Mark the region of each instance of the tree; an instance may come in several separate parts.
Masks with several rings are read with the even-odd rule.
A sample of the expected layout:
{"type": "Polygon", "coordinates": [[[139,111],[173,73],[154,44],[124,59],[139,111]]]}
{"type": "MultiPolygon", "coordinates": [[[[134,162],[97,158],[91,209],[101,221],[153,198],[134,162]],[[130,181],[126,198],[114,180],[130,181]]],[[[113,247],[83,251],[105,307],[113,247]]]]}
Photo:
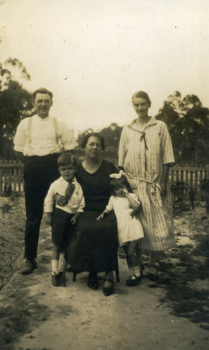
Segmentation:
{"type": "Polygon", "coordinates": [[[89,133],[93,133],[95,131],[91,128],[89,128],[87,129],[81,133],[78,134],[77,143],[78,141],[78,147],[81,148],[81,144],[84,137],[86,135],[89,133]]]}
{"type": "Polygon", "coordinates": [[[22,62],[21,62],[17,59],[8,58],[3,64],[2,67],[6,69],[10,72],[12,79],[12,80],[17,81],[21,84],[21,82],[23,82],[26,80],[30,80],[30,76],[25,67],[24,67],[22,62]]]}
{"type": "MultiPolygon", "coordinates": [[[[1,78],[0,101],[0,153],[1,157],[11,158],[13,155],[13,139],[17,126],[22,119],[29,116],[33,113],[32,97],[30,93],[22,87],[18,81],[15,81],[15,75],[9,71],[9,65],[13,68],[14,71],[18,72],[18,66],[20,70],[20,76],[22,73],[22,78],[25,74],[25,79],[29,79],[30,77],[25,69],[21,63],[16,59],[8,59],[1,67],[1,78]],[[8,69],[4,69],[5,65],[8,69]]],[[[16,73],[16,78],[18,75],[16,73]]]]}
{"type": "Polygon", "coordinates": [[[116,123],[112,123],[109,127],[105,128],[100,131],[101,135],[104,137],[106,146],[106,150],[109,151],[107,150],[114,152],[118,150],[119,143],[120,137],[122,131],[122,127],[118,126],[116,123]]]}
{"type": "Polygon", "coordinates": [[[209,142],[207,137],[209,126],[209,109],[202,107],[202,103],[196,95],[186,95],[182,100],[180,92],[176,91],[174,94],[169,96],[162,109],[160,109],[156,119],[164,121],[167,125],[172,139],[176,161],[179,162],[193,162],[197,163],[202,162],[207,162],[207,156],[209,149],[209,142]]]}

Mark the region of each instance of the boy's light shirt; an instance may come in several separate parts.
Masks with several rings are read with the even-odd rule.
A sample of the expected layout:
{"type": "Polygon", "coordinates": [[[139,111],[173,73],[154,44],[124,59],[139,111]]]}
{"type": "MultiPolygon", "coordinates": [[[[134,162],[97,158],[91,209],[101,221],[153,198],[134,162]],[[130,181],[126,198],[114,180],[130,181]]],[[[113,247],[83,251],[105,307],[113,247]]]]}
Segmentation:
{"type": "Polygon", "coordinates": [[[85,202],[83,193],[82,189],[80,185],[75,178],[74,178],[72,182],[75,186],[75,189],[70,199],[66,205],[64,206],[59,206],[58,204],[55,204],[54,197],[57,194],[64,196],[65,196],[65,192],[68,185],[68,183],[62,176],[57,180],[55,181],[51,184],[44,202],[44,212],[49,213],[53,212],[54,203],[55,207],[67,212],[71,214],[75,214],[77,212],[83,212],[83,210],[85,206],[85,202]]]}

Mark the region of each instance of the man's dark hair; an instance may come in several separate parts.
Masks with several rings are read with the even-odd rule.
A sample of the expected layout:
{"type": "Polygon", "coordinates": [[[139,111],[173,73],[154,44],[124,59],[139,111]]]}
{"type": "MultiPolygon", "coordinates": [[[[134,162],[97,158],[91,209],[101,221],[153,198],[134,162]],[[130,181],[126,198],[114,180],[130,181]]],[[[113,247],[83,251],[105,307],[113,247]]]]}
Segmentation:
{"type": "Polygon", "coordinates": [[[50,91],[44,88],[40,88],[36,90],[35,90],[32,96],[33,96],[34,101],[36,97],[36,96],[38,93],[43,94],[48,94],[50,97],[52,101],[53,97],[53,93],[50,91]]]}

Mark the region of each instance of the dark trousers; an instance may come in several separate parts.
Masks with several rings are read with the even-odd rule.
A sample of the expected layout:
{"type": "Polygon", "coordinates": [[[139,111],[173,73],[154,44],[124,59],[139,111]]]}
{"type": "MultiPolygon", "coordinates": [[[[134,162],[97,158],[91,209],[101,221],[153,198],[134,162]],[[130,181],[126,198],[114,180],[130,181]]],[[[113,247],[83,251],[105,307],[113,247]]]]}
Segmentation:
{"type": "Polygon", "coordinates": [[[60,176],[58,170],[57,163],[57,159],[60,154],[51,154],[46,156],[35,156],[25,157],[24,183],[25,189],[26,222],[25,241],[25,258],[32,260],[37,257],[37,251],[39,235],[39,231],[42,217],[43,213],[43,206],[45,197],[49,188],[50,184],[54,181],[60,176]]]}

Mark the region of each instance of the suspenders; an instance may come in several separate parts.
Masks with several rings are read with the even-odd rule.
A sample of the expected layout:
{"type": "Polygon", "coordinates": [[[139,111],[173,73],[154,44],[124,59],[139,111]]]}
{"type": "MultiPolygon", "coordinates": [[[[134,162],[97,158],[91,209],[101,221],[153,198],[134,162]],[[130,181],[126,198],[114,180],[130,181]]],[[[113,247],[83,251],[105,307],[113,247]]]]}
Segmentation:
{"type": "Polygon", "coordinates": [[[61,152],[64,151],[64,147],[61,141],[61,134],[59,134],[58,129],[58,127],[57,118],[53,117],[54,129],[55,133],[56,143],[59,147],[61,152]]]}
{"type": "MultiPolygon", "coordinates": [[[[59,132],[58,127],[57,118],[53,117],[53,121],[55,134],[56,144],[59,146],[60,152],[64,151],[64,147],[61,141],[61,134],[59,132]]],[[[32,140],[31,136],[32,132],[32,117],[30,117],[28,121],[28,136],[27,141],[30,147],[32,140]]]]}
{"type": "Polygon", "coordinates": [[[28,136],[27,141],[29,145],[30,145],[32,141],[31,137],[32,129],[32,117],[30,117],[28,121],[28,136]]]}

